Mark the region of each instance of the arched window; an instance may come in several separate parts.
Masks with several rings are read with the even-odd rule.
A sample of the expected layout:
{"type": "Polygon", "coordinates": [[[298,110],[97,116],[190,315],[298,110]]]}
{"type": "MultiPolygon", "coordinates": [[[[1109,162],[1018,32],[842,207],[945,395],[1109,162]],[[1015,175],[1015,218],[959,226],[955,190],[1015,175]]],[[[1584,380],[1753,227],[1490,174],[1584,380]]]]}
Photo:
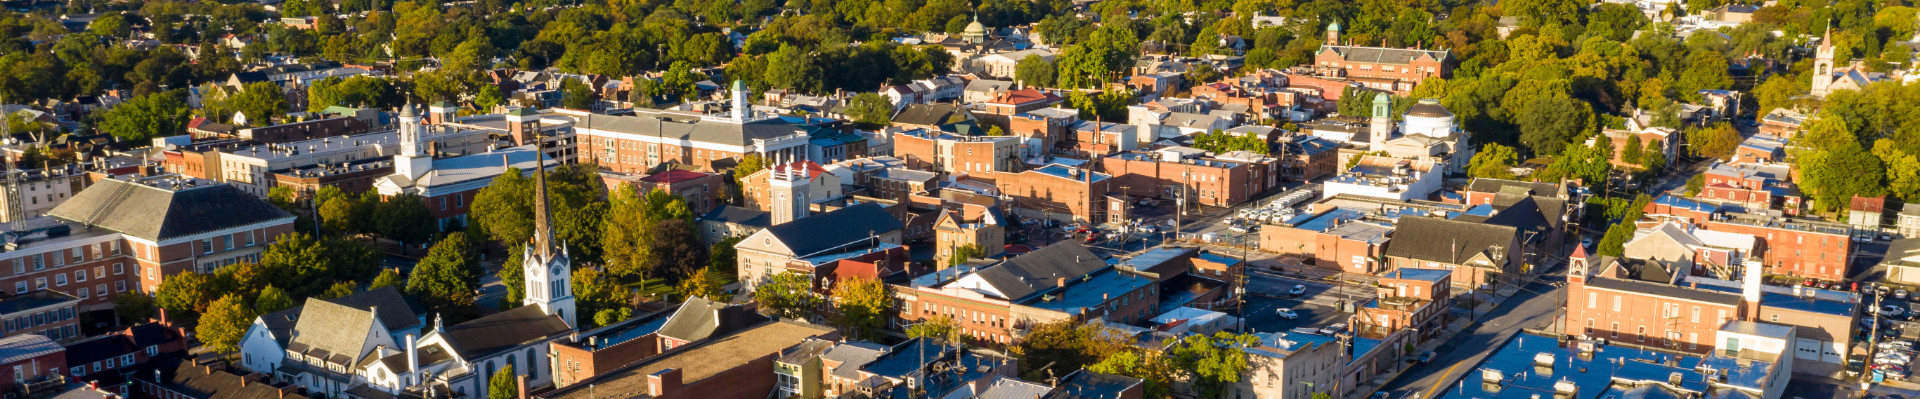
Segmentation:
{"type": "Polygon", "coordinates": [[[538,362],[539,358],[536,354],[535,348],[529,348],[525,350],[525,356],[528,360],[527,374],[530,381],[540,379],[539,372],[541,369],[538,362]]]}
{"type": "Polygon", "coordinates": [[[516,354],[509,353],[506,359],[506,365],[516,373],[516,375],[523,372],[522,368],[518,366],[517,361],[516,354]]]}

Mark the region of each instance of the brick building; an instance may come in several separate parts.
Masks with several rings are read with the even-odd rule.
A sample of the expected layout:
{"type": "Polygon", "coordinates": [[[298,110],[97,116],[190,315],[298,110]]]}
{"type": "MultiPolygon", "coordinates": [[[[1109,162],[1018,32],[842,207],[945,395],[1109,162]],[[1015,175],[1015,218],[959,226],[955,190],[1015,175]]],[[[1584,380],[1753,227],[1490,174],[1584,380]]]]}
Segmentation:
{"type": "Polygon", "coordinates": [[[1045,166],[1016,173],[1002,173],[995,176],[1001,191],[1012,200],[1011,206],[1017,216],[1072,222],[1100,221],[1105,220],[1107,195],[1119,187],[1111,176],[1081,168],[1055,164],[1045,166]]]}
{"type": "Polygon", "coordinates": [[[1390,224],[1366,219],[1364,213],[1352,209],[1334,208],[1310,218],[1287,224],[1264,226],[1260,232],[1260,250],[1304,257],[1315,267],[1352,273],[1375,273],[1385,268],[1378,260],[1383,253],[1393,229],[1390,224]]]}
{"type": "Polygon", "coordinates": [[[467,218],[472,200],[497,177],[511,169],[528,176],[540,168],[552,168],[559,162],[543,155],[537,146],[527,145],[456,157],[436,159],[424,156],[398,155],[394,157],[395,173],[375,179],[374,188],[383,198],[409,194],[419,196],[425,203],[441,231],[456,230],[467,225],[467,218]]]}
{"type": "Polygon", "coordinates": [[[906,162],[907,168],[931,171],[944,174],[967,174],[975,176],[990,176],[995,172],[1015,172],[1024,164],[1019,136],[969,136],[946,133],[935,130],[915,129],[894,134],[894,155],[906,162]]]}
{"type": "Polygon", "coordinates": [[[105,309],[113,295],[132,289],[150,293],[157,289],[165,276],[183,272],[211,273],[219,267],[244,262],[257,262],[265,247],[294,229],[294,216],[232,186],[173,176],[162,176],[131,181],[105,178],[48,213],[50,217],[28,222],[30,229],[20,236],[21,248],[0,255],[0,272],[12,271],[0,278],[0,287],[11,286],[14,293],[53,289],[81,298],[80,310],[105,309]]]}
{"type": "Polygon", "coordinates": [[[1266,191],[1268,176],[1258,176],[1263,172],[1246,163],[1198,157],[1167,151],[1152,153],[1124,153],[1100,159],[1103,171],[1115,176],[1113,186],[1121,188],[1127,195],[1166,198],[1173,198],[1184,195],[1194,204],[1221,207],[1236,205],[1266,191]]]}
{"type": "Polygon", "coordinates": [[[1055,153],[1053,149],[1061,146],[1059,142],[1071,140],[1069,129],[1079,124],[1078,112],[1072,109],[1054,108],[1044,108],[1014,115],[1008,119],[1006,131],[1008,135],[1022,137],[1040,143],[1037,147],[1030,146],[1024,157],[1035,157],[1055,153]]]}
{"type": "Polygon", "coordinates": [[[237,138],[262,143],[283,143],[358,134],[370,131],[375,126],[370,126],[358,119],[351,117],[333,117],[328,118],[253,128],[239,129],[235,137],[208,137],[212,138],[237,138]]]}
{"type": "Polygon", "coordinates": [[[1739,291],[1731,292],[1701,289],[1679,285],[1687,270],[1652,260],[1589,256],[1584,249],[1577,249],[1569,261],[1566,334],[1576,336],[1696,352],[1703,352],[1715,346],[1711,340],[1718,328],[1731,320],[1748,320],[1747,314],[1758,304],[1750,304],[1739,291]]]}
{"type": "Polygon", "coordinates": [[[1450,271],[1437,269],[1397,268],[1377,274],[1376,296],[1358,306],[1352,318],[1352,324],[1359,333],[1386,335],[1404,329],[1417,329],[1423,331],[1434,331],[1444,325],[1443,320],[1454,302],[1450,271]]]}
{"type": "Polygon", "coordinates": [[[1384,253],[1389,268],[1421,268],[1450,270],[1454,273],[1450,280],[1455,284],[1469,289],[1492,288],[1497,284],[1507,284],[1517,280],[1524,263],[1523,237],[1518,228],[1503,225],[1428,217],[1400,217],[1393,234],[1393,240],[1384,253]]]}
{"type": "Polygon", "coordinates": [[[1702,229],[1751,235],[1760,240],[1762,260],[1768,273],[1831,281],[1845,281],[1850,275],[1848,264],[1854,249],[1851,226],[1843,223],[1722,211],[1714,214],[1703,223],[1702,229]]]}
{"type": "Polygon", "coordinates": [[[12,393],[25,391],[34,392],[39,390],[26,390],[27,388],[50,383],[57,384],[65,382],[60,378],[68,372],[65,360],[66,348],[44,336],[33,334],[26,334],[0,339],[0,382],[0,392],[12,393]]]}
{"type": "Polygon", "coordinates": [[[1277,146],[1278,152],[1273,155],[1279,164],[1283,177],[1293,181],[1311,181],[1333,175],[1341,165],[1339,161],[1339,143],[1304,134],[1295,134],[1283,138],[1277,146]]]}
{"type": "Polygon", "coordinates": [[[1159,296],[1156,275],[1108,265],[1084,247],[1073,241],[1063,241],[1025,254],[996,262],[977,262],[964,267],[946,269],[914,279],[910,284],[893,286],[897,296],[903,299],[899,315],[901,325],[938,317],[951,318],[969,341],[1005,345],[1020,337],[1031,325],[1061,320],[1086,321],[1105,320],[1120,323],[1132,323],[1150,319],[1157,308],[1159,296]]]}
{"type": "Polygon", "coordinates": [[[311,197],[323,187],[334,187],[348,194],[359,194],[373,189],[373,183],[379,178],[393,174],[394,163],[389,159],[372,159],[341,165],[316,165],[309,167],[284,170],[270,174],[275,187],[289,187],[299,198],[306,199],[311,197]]]}
{"type": "Polygon", "coordinates": [[[636,176],[613,172],[601,171],[600,175],[610,191],[623,186],[633,186],[641,196],[656,189],[663,190],[671,194],[683,197],[693,214],[702,215],[724,204],[726,199],[726,179],[724,175],[675,169],[667,169],[660,173],[643,176],[636,176]]]}
{"type": "Polygon", "coordinates": [[[1314,67],[1322,75],[1344,77],[1374,89],[1394,92],[1398,95],[1407,95],[1416,86],[1427,78],[1445,78],[1451,75],[1452,61],[1450,52],[1446,50],[1428,50],[1416,48],[1394,48],[1359,46],[1340,43],[1340,24],[1332,23],[1327,28],[1325,42],[1315,55],[1314,67]]]}
{"type": "Polygon", "coordinates": [[[710,168],[717,161],[740,158],[750,154],[777,162],[805,159],[808,155],[807,147],[810,137],[804,130],[772,115],[749,110],[745,88],[736,82],[732,96],[733,112],[721,115],[686,114],[675,111],[653,111],[640,115],[621,116],[575,112],[566,112],[573,119],[581,160],[594,162],[604,169],[629,173],[645,171],[668,161],[710,168]]]}
{"type": "Polygon", "coordinates": [[[764,397],[776,387],[775,360],[786,350],[811,339],[838,339],[840,333],[830,328],[790,321],[777,321],[764,323],[708,340],[666,350],[661,354],[634,363],[622,365],[547,392],[531,396],[537,398],[591,398],[606,394],[599,391],[628,393],[655,399],[764,397]]]}
{"type": "Polygon", "coordinates": [[[126,370],[138,370],[156,357],[184,355],[187,351],[184,330],[155,323],[146,323],[84,340],[67,344],[64,362],[68,367],[65,371],[70,380],[98,380],[123,376],[126,370]]]}

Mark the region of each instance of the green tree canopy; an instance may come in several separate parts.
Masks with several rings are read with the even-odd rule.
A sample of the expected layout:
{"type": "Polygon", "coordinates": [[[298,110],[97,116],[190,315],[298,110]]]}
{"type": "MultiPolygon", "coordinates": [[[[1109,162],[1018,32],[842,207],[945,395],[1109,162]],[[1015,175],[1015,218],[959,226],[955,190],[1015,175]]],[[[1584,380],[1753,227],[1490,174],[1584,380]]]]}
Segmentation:
{"type": "Polygon", "coordinates": [[[457,306],[471,305],[476,295],[475,291],[479,286],[479,270],[464,233],[456,232],[450,234],[432,247],[426,256],[417,263],[405,290],[428,309],[437,311],[457,306]]]}
{"type": "Polygon", "coordinates": [[[863,129],[877,129],[890,124],[894,109],[894,105],[889,98],[876,93],[864,92],[854,96],[849,102],[846,113],[849,117],[863,129]]]}
{"type": "Polygon", "coordinates": [[[181,91],[168,91],[143,95],[132,98],[108,111],[102,119],[100,129],[124,140],[143,142],[152,138],[184,134],[189,115],[187,105],[181,98],[181,91]]]}
{"type": "Polygon", "coordinates": [[[391,197],[375,207],[373,214],[376,230],[383,236],[407,244],[419,244],[428,241],[438,229],[438,224],[422,198],[414,194],[409,193],[391,197]]]}
{"type": "Polygon", "coordinates": [[[813,290],[811,278],[806,274],[789,271],[784,271],[773,275],[765,282],[755,287],[753,294],[756,301],[765,311],[782,318],[797,319],[804,319],[815,309],[822,299],[813,290]]]}
{"type": "Polygon", "coordinates": [[[1511,170],[1516,164],[1518,156],[1514,149],[1497,143],[1487,143],[1472,157],[1467,171],[1469,176],[1477,178],[1508,179],[1516,178],[1511,170]]]}
{"type": "Polygon", "coordinates": [[[196,335],[209,351],[224,354],[236,351],[241,340],[255,316],[245,305],[244,300],[239,295],[229,294],[211,303],[196,328],[196,335]]]}
{"type": "Polygon", "coordinates": [[[877,280],[855,276],[839,280],[832,293],[839,327],[851,333],[855,339],[878,339],[886,322],[894,313],[892,309],[893,299],[891,292],[885,284],[877,280]]]}
{"type": "Polygon", "coordinates": [[[519,388],[516,374],[512,364],[507,364],[489,377],[488,394],[488,399],[514,399],[519,397],[519,388]]]}
{"type": "Polygon", "coordinates": [[[269,285],[259,293],[258,297],[254,302],[254,314],[266,314],[290,308],[296,305],[293,300],[284,290],[269,285]]]}

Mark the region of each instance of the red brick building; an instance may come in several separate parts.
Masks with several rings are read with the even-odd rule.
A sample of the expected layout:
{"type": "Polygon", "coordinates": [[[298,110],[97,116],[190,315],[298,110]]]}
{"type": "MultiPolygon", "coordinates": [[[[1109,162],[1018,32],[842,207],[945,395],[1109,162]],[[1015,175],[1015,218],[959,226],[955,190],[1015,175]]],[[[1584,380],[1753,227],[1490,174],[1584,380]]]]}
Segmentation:
{"type": "Polygon", "coordinates": [[[0,381],[4,381],[4,385],[0,385],[0,390],[10,393],[21,391],[23,385],[60,381],[54,379],[68,372],[65,360],[66,348],[44,336],[36,334],[24,334],[0,339],[0,353],[6,357],[0,357],[0,381]]]}
{"type": "Polygon", "coordinates": [[[1183,187],[1193,204],[1223,207],[1235,205],[1267,191],[1269,175],[1262,175],[1264,165],[1205,158],[1185,158],[1175,161],[1163,157],[1163,153],[1135,153],[1118,154],[1100,159],[1104,172],[1114,175],[1116,183],[1112,187],[1123,187],[1127,195],[1134,196],[1172,198],[1179,192],[1170,190],[1168,186],[1183,187]]]}
{"type": "Polygon", "coordinates": [[[1313,265],[1320,268],[1355,273],[1373,273],[1381,271],[1385,266],[1376,261],[1383,254],[1393,228],[1378,222],[1360,220],[1362,215],[1354,211],[1343,209],[1335,209],[1293,225],[1267,225],[1260,230],[1260,250],[1304,257],[1313,265]]]}
{"type": "Polygon", "coordinates": [[[1084,247],[1072,241],[1064,241],[1019,256],[978,266],[943,269],[933,275],[934,284],[894,285],[894,291],[903,301],[899,312],[900,325],[914,323],[933,318],[949,318],[956,322],[962,335],[975,342],[1005,345],[1020,337],[1034,324],[1063,320],[1086,321],[1102,319],[1120,323],[1132,323],[1150,319],[1158,305],[1158,286],[1154,278],[1131,270],[1108,266],[1084,247]]]}
{"type": "Polygon", "coordinates": [[[1847,224],[1816,220],[1726,212],[1715,213],[1703,225],[1703,229],[1752,235],[1760,241],[1759,247],[1767,273],[1787,275],[1831,281],[1844,281],[1850,276],[1848,262],[1854,248],[1851,238],[1851,227],[1847,224]]]}
{"type": "Polygon", "coordinates": [[[1445,323],[1436,323],[1446,316],[1453,303],[1451,272],[1446,270],[1410,268],[1398,268],[1378,273],[1375,298],[1356,308],[1357,312],[1352,317],[1354,327],[1362,333],[1386,335],[1405,329],[1418,329],[1430,332],[1445,323]]]}
{"type": "Polygon", "coordinates": [[[1054,164],[1017,173],[1001,173],[994,176],[1003,194],[1011,198],[1015,214],[1024,217],[1074,222],[1097,221],[1105,220],[1107,194],[1115,191],[1119,185],[1114,183],[1112,176],[1087,170],[1082,168],[1054,164]]]}
{"type": "Polygon", "coordinates": [[[627,393],[657,399],[733,398],[763,397],[774,390],[777,382],[774,367],[775,360],[784,352],[810,339],[838,340],[840,334],[831,328],[790,321],[764,323],[714,339],[667,350],[657,356],[604,371],[594,376],[530,397],[551,399],[604,397],[610,392],[627,393]]]}
{"type": "Polygon", "coordinates": [[[676,169],[668,169],[657,174],[640,176],[604,171],[600,174],[609,191],[624,186],[632,186],[642,195],[653,190],[658,189],[685,198],[687,205],[695,215],[702,215],[713,209],[723,205],[726,199],[726,179],[723,175],[676,169]]]}
{"type": "Polygon", "coordinates": [[[1589,256],[1584,249],[1577,249],[1569,261],[1565,331],[1567,335],[1696,352],[1704,352],[1713,348],[1715,332],[1729,321],[1748,319],[1747,312],[1757,311],[1758,303],[1751,303],[1737,293],[1695,288],[1677,285],[1682,277],[1669,266],[1656,261],[1636,259],[1589,256]]]}
{"type": "Polygon", "coordinates": [[[65,371],[71,380],[93,380],[121,376],[125,369],[137,369],[156,357],[185,355],[187,349],[182,329],[155,323],[147,323],[85,340],[67,344],[64,363],[70,367],[65,371]]]}
{"type": "Polygon", "coordinates": [[[1314,67],[1322,75],[1345,77],[1373,89],[1391,91],[1399,95],[1411,93],[1412,89],[1427,78],[1445,78],[1450,76],[1452,59],[1449,51],[1412,48],[1392,48],[1360,46],[1340,43],[1340,28],[1337,22],[1329,26],[1326,32],[1326,42],[1315,55],[1314,67]]]}
{"type": "Polygon", "coordinates": [[[912,169],[932,171],[943,174],[966,174],[974,176],[991,176],[995,172],[1015,172],[1025,162],[1021,159],[1020,138],[1015,136],[963,136],[928,130],[916,129],[894,134],[894,155],[904,161],[907,167],[912,169]]]}

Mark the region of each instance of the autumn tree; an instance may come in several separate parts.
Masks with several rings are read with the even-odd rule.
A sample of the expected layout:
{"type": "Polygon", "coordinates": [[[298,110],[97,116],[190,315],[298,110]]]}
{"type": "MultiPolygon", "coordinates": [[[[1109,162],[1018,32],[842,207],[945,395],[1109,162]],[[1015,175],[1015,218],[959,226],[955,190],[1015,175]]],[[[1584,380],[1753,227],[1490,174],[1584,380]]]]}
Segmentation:
{"type": "Polygon", "coordinates": [[[1250,367],[1243,348],[1252,347],[1259,342],[1258,337],[1250,334],[1236,334],[1223,331],[1211,335],[1188,335],[1168,351],[1168,356],[1175,369],[1190,372],[1192,382],[1198,389],[1200,398],[1222,398],[1229,386],[1240,381],[1242,374],[1250,367]]]}
{"type": "Polygon", "coordinates": [[[209,351],[223,354],[232,352],[238,349],[238,345],[255,315],[247,309],[243,300],[239,295],[229,294],[211,303],[196,328],[197,337],[209,351]]]}
{"type": "Polygon", "coordinates": [[[839,280],[832,293],[839,327],[851,333],[854,339],[877,339],[888,317],[893,314],[892,307],[893,299],[887,286],[878,280],[856,276],[839,280]]]}
{"type": "Polygon", "coordinates": [[[863,129],[877,129],[888,125],[891,121],[895,108],[891,99],[878,93],[864,92],[854,96],[848,103],[845,114],[863,129]]]}
{"type": "Polygon", "coordinates": [[[517,377],[512,364],[507,364],[489,377],[488,394],[488,399],[513,399],[519,397],[519,389],[517,377]]]}
{"type": "MultiPolygon", "coordinates": [[[[392,286],[398,289],[404,290],[406,286],[406,281],[400,275],[396,269],[383,269],[371,282],[368,289],[371,290],[383,287],[392,286]]],[[[513,268],[510,264],[507,268],[513,268]]]]}
{"type": "Polygon", "coordinates": [[[813,290],[812,282],[809,275],[790,271],[783,271],[769,277],[768,281],[757,286],[754,291],[754,298],[767,312],[783,318],[796,319],[806,319],[820,302],[821,298],[813,290]]]}
{"type": "Polygon", "coordinates": [[[1477,178],[1508,179],[1516,178],[1512,170],[1519,156],[1514,149],[1497,143],[1486,143],[1481,150],[1472,157],[1467,171],[1469,176],[1477,178]]]}
{"type": "Polygon", "coordinates": [[[138,324],[146,322],[154,317],[157,308],[153,297],[139,291],[127,291],[114,296],[112,300],[114,312],[124,324],[138,324]]]}

